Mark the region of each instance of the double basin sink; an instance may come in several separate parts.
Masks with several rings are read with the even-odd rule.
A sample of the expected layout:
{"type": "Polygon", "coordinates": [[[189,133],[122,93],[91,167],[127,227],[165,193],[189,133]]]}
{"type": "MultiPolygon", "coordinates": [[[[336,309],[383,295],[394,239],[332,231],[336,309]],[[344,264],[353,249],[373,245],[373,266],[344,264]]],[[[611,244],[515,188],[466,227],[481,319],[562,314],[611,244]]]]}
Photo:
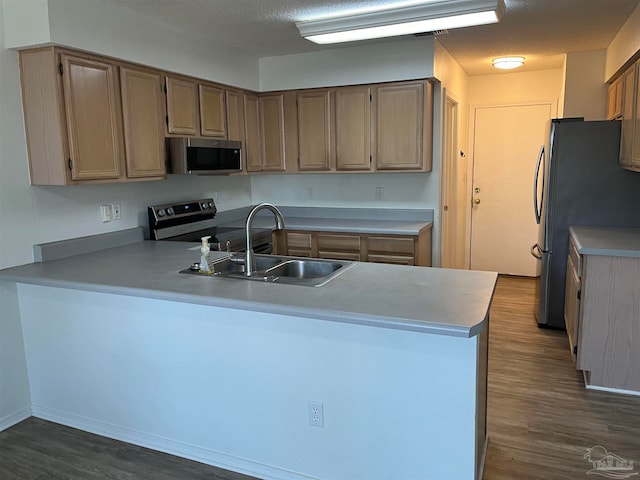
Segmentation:
{"type": "Polygon", "coordinates": [[[324,285],[353,266],[355,262],[336,260],[315,259],[255,254],[256,271],[250,276],[245,275],[245,266],[240,255],[240,263],[237,258],[224,257],[211,265],[215,271],[211,274],[204,274],[193,268],[179,272],[206,276],[225,277],[239,279],[316,287],[324,285]]]}

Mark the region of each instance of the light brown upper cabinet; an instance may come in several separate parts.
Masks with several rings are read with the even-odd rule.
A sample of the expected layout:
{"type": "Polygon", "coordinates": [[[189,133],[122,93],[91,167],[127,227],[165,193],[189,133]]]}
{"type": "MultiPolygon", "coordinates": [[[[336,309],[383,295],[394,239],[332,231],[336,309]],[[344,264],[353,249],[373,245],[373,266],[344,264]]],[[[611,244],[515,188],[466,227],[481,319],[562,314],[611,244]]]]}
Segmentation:
{"type": "Polygon", "coordinates": [[[404,82],[375,86],[373,94],[375,125],[375,140],[374,157],[376,170],[431,170],[431,118],[432,114],[428,106],[432,108],[432,85],[426,81],[404,82]]]}
{"type": "Polygon", "coordinates": [[[260,165],[262,171],[286,171],[285,150],[284,123],[284,95],[280,93],[276,94],[261,95],[258,100],[259,106],[258,110],[259,114],[260,138],[260,165]]]}
{"type": "Polygon", "coordinates": [[[225,92],[223,88],[211,85],[199,84],[199,91],[200,121],[202,135],[207,136],[223,138],[227,138],[226,121],[225,92]]]}
{"type": "Polygon", "coordinates": [[[623,87],[622,78],[618,77],[608,88],[607,107],[607,120],[619,119],[622,115],[622,105],[623,87]]]}
{"type": "Polygon", "coordinates": [[[127,172],[128,177],[139,177],[162,176],[166,175],[166,165],[164,137],[164,126],[162,120],[164,116],[164,100],[162,92],[162,79],[160,73],[127,67],[121,67],[120,72],[123,112],[123,119],[127,172]]]}
{"type": "Polygon", "coordinates": [[[333,136],[331,132],[332,124],[332,92],[328,90],[298,92],[297,97],[298,156],[300,171],[315,171],[330,170],[333,162],[333,153],[332,142],[333,136]]]}
{"type": "Polygon", "coordinates": [[[66,118],[68,133],[71,176],[73,180],[108,179],[117,179],[121,174],[121,169],[124,157],[120,118],[120,99],[118,89],[116,67],[106,62],[64,54],[63,53],[60,57],[62,68],[66,118]]]}
{"type": "Polygon", "coordinates": [[[198,89],[197,84],[193,81],[167,76],[166,81],[167,109],[167,132],[171,134],[199,135],[198,113],[197,108],[198,89]]]}
{"type": "Polygon", "coordinates": [[[240,141],[244,142],[244,113],[242,92],[237,90],[227,89],[226,94],[227,136],[228,140],[240,141]]]}
{"type": "Polygon", "coordinates": [[[164,105],[161,76],[159,72],[118,61],[58,47],[46,47],[20,52],[20,60],[23,107],[30,167],[31,183],[35,185],[65,185],[81,183],[99,183],[163,179],[166,175],[164,143],[164,105]]]}
{"type": "Polygon", "coordinates": [[[257,95],[245,93],[243,95],[244,121],[245,136],[246,140],[244,146],[244,156],[246,163],[246,172],[262,171],[260,147],[260,124],[259,103],[257,95]]]}
{"type": "Polygon", "coordinates": [[[125,179],[125,157],[123,137],[122,109],[117,65],[105,59],[50,47],[20,52],[20,61],[23,107],[32,185],[63,185],[81,183],[115,182],[125,179]]]}
{"type": "Polygon", "coordinates": [[[357,87],[345,87],[336,89],[335,95],[336,151],[336,169],[354,171],[360,170],[367,171],[371,168],[371,88],[367,85],[357,87]]]}

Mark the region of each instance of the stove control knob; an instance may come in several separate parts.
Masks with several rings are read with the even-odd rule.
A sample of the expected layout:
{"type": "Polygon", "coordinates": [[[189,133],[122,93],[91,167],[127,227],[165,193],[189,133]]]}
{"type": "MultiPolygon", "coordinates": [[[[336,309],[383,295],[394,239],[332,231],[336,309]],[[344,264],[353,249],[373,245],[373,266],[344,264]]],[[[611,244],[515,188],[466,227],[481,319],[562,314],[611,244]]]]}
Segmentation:
{"type": "Polygon", "coordinates": [[[157,211],[159,217],[161,217],[165,216],[166,213],[164,209],[160,209],[159,211],[158,209],[158,213],[157,211]]]}
{"type": "Polygon", "coordinates": [[[167,208],[166,213],[168,215],[173,215],[175,213],[172,207],[168,207],[170,208],[167,208]]]}
{"type": "Polygon", "coordinates": [[[206,202],[202,202],[201,206],[203,210],[205,210],[209,208],[208,204],[206,202]]]}
{"type": "Polygon", "coordinates": [[[208,202],[208,206],[209,208],[213,208],[214,207],[213,202],[208,202]]]}

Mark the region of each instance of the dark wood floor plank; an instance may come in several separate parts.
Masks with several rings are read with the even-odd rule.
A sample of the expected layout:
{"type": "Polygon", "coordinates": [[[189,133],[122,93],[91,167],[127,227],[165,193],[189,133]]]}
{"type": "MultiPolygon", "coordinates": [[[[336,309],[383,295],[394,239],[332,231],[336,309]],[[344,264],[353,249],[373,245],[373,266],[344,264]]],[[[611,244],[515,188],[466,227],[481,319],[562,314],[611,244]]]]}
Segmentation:
{"type": "MultiPolygon", "coordinates": [[[[488,431],[490,438],[483,480],[572,480],[592,477],[585,474],[593,466],[582,457],[588,448],[599,445],[640,466],[640,398],[585,390],[580,372],[576,372],[569,351],[565,332],[539,329],[534,318],[534,280],[521,278],[500,277],[491,310],[491,325],[489,343],[488,431]]],[[[253,480],[246,476],[73,429],[34,418],[30,419],[0,433],[0,480],[82,480],[105,479],[130,480],[253,480]]]]}
{"type": "Polygon", "coordinates": [[[484,480],[543,479],[573,480],[587,477],[586,473],[593,465],[583,458],[588,448],[599,445],[640,466],[640,398],[586,390],[580,372],[576,371],[570,356],[566,332],[538,329],[534,314],[534,290],[535,280],[515,277],[500,277],[491,311],[491,322],[489,356],[488,430],[490,439],[485,468],[484,480]]]}

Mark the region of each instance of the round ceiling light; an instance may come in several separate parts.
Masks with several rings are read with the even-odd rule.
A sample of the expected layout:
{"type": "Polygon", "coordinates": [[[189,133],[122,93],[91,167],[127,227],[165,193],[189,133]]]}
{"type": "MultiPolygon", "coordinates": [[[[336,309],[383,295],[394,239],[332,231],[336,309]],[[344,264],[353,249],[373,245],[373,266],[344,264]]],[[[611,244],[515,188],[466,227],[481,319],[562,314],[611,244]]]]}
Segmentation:
{"type": "Polygon", "coordinates": [[[524,64],[524,57],[500,57],[502,58],[497,58],[492,61],[493,67],[501,69],[512,69],[520,67],[524,64]]]}

